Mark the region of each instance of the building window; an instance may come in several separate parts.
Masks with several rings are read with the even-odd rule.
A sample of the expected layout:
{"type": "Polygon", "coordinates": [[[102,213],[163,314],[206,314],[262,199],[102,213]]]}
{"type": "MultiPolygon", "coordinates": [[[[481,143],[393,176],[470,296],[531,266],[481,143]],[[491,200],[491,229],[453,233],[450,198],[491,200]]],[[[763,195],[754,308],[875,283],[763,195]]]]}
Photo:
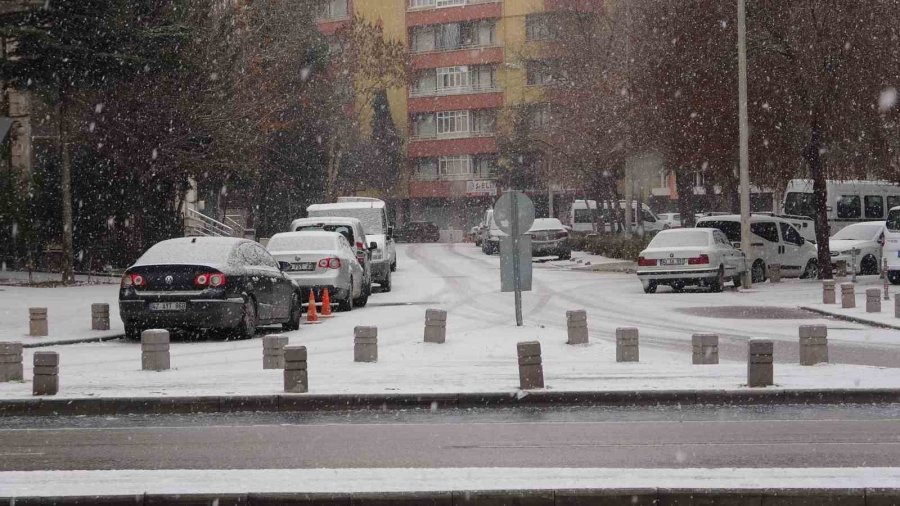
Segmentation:
{"type": "Polygon", "coordinates": [[[349,17],[349,0],[327,0],[321,5],[318,19],[323,20],[343,19],[349,17]]]}
{"type": "Polygon", "coordinates": [[[492,179],[495,177],[497,160],[495,155],[483,155],[474,157],[474,169],[473,173],[474,179],[492,179]]]}
{"type": "Polygon", "coordinates": [[[526,15],[526,40],[531,41],[535,41],[553,39],[555,35],[552,26],[552,19],[551,15],[544,13],[539,14],[526,15]]]}
{"type": "Polygon", "coordinates": [[[439,178],[437,158],[421,158],[416,160],[415,165],[415,179],[423,181],[434,181],[439,178]]]}
{"type": "Polygon", "coordinates": [[[437,133],[437,128],[434,113],[421,113],[413,116],[412,127],[412,136],[416,138],[428,138],[435,137],[437,133]]]}
{"type": "Polygon", "coordinates": [[[435,0],[409,0],[409,8],[412,9],[432,7],[435,6],[435,0]]]}
{"type": "Polygon", "coordinates": [[[535,61],[528,61],[526,64],[526,69],[527,85],[543,85],[552,83],[554,79],[547,62],[535,61]]]}
{"type": "Polygon", "coordinates": [[[496,67],[491,65],[475,65],[473,66],[458,66],[424,70],[418,73],[415,83],[411,89],[411,95],[446,94],[458,94],[476,92],[483,90],[492,90],[496,88],[496,67]]]}
{"type": "Polygon", "coordinates": [[[469,78],[472,88],[477,90],[480,89],[494,89],[497,84],[496,67],[491,65],[479,65],[470,67],[469,78]]]}
{"type": "Polygon", "coordinates": [[[552,118],[549,104],[539,104],[534,107],[531,116],[531,127],[537,130],[545,130],[550,128],[552,118]]]}
{"type": "Polygon", "coordinates": [[[416,27],[411,31],[410,42],[412,52],[423,52],[434,51],[436,48],[436,35],[437,31],[436,27],[432,25],[433,26],[426,26],[416,27]]]}
{"type": "Polygon", "coordinates": [[[453,180],[470,179],[472,175],[472,170],[471,157],[466,154],[461,156],[452,156],[440,157],[438,161],[440,177],[443,179],[453,180]]]}
{"type": "Polygon", "coordinates": [[[452,67],[446,67],[437,69],[437,85],[438,89],[446,89],[463,88],[469,86],[469,70],[467,66],[456,66],[452,67]]]}
{"type": "Polygon", "coordinates": [[[467,0],[436,0],[436,7],[447,7],[465,5],[467,2],[467,0]]]}
{"type": "Polygon", "coordinates": [[[489,135],[494,133],[496,128],[496,110],[490,109],[484,109],[472,111],[472,133],[479,135],[489,135]]]}
{"type": "Polygon", "coordinates": [[[470,47],[493,45],[496,39],[496,24],[494,20],[482,20],[413,27],[410,34],[411,52],[423,52],[436,50],[447,51],[470,47]]]}
{"type": "Polygon", "coordinates": [[[470,130],[470,111],[466,110],[460,111],[443,111],[437,113],[437,134],[440,136],[455,136],[468,134],[470,130]]]}
{"type": "Polygon", "coordinates": [[[413,94],[424,95],[434,93],[438,90],[437,81],[437,77],[435,69],[428,69],[418,73],[416,81],[413,87],[413,94]]]}

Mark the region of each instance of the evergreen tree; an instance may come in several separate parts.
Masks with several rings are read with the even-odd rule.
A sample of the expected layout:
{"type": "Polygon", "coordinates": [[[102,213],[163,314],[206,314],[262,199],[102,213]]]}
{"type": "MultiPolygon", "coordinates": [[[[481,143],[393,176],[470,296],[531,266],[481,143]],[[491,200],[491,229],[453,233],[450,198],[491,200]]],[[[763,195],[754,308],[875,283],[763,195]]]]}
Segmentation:
{"type": "Polygon", "coordinates": [[[375,95],[373,102],[372,133],[371,140],[371,163],[367,170],[369,186],[385,194],[391,191],[398,180],[402,167],[403,159],[402,140],[393,121],[387,96],[384,90],[379,90],[375,95]]]}

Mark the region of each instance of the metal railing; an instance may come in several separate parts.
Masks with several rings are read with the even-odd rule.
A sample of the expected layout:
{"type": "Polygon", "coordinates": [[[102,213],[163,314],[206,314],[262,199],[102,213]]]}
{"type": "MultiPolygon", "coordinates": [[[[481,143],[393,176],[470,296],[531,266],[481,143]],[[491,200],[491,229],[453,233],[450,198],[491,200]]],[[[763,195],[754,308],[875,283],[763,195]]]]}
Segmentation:
{"type": "Polygon", "coordinates": [[[441,8],[457,7],[471,5],[490,3],[498,3],[503,0],[458,0],[454,1],[442,0],[433,0],[429,2],[419,2],[409,1],[407,11],[416,11],[441,8]]]}
{"type": "Polygon", "coordinates": [[[453,46],[441,47],[436,47],[428,49],[419,49],[411,47],[409,53],[416,55],[443,52],[461,51],[461,50],[485,48],[495,47],[499,47],[498,43],[495,41],[493,42],[461,44],[453,46]]]}
{"type": "Polygon", "coordinates": [[[448,140],[472,138],[491,137],[495,136],[496,132],[474,132],[470,131],[468,132],[457,132],[446,134],[411,135],[409,139],[411,141],[436,140],[448,140]]]}
{"type": "Polygon", "coordinates": [[[235,237],[240,237],[238,231],[243,229],[236,229],[226,224],[209,217],[194,209],[188,209],[185,218],[185,236],[235,237]]]}
{"type": "Polygon", "coordinates": [[[501,92],[502,88],[497,85],[471,85],[460,87],[431,87],[424,89],[411,88],[409,92],[409,97],[438,96],[460,95],[467,94],[490,93],[501,92]]]}

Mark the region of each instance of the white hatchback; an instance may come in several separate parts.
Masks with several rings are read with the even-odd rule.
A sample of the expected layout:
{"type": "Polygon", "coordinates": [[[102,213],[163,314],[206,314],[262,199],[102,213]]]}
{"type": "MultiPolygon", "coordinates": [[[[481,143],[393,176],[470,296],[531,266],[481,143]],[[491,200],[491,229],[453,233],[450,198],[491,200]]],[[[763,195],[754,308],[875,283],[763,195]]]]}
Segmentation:
{"type": "Polygon", "coordinates": [[[740,283],[740,277],[745,269],[744,254],[730,243],[724,233],[717,229],[671,229],[659,232],[653,239],[645,250],[641,252],[638,261],[637,275],[641,282],[646,293],[654,293],[659,285],[669,285],[676,291],[681,291],[686,285],[705,286],[714,292],[720,292],[727,281],[732,280],[737,287],[740,283]]]}
{"type": "Polygon", "coordinates": [[[851,224],[841,229],[830,238],[829,245],[832,265],[839,261],[844,261],[848,267],[858,274],[865,275],[880,274],[882,253],[885,237],[885,221],[874,221],[851,224]],[[853,252],[854,248],[856,251],[855,262],[853,252]]]}

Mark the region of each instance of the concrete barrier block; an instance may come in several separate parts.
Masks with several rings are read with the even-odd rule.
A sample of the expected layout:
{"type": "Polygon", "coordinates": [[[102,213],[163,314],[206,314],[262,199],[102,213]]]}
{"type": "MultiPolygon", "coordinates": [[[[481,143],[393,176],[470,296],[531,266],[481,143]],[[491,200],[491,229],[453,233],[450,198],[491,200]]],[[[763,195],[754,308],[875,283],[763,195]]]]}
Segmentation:
{"type": "Polygon", "coordinates": [[[618,328],[616,331],[616,362],[639,362],[639,332],[637,328],[618,328]]]}
{"type": "Polygon", "coordinates": [[[589,335],[587,323],[587,314],[585,310],[566,311],[567,329],[567,344],[573,345],[586,344],[589,342],[589,335]]]}
{"type": "Polygon", "coordinates": [[[835,281],[833,280],[824,280],[822,285],[823,291],[823,304],[836,304],[835,281]]]}
{"type": "Polygon", "coordinates": [[[263,337],[263,369],[280,369],[284,368],[285,361],[284,352],[284,348],[288,345],[289,341],[288,336],[280,335],[268,335],[263,337]]]}
{"type": "Polygon", "coordinates": [[[780,283],[782,276],[782,266],[779,264],[769,264],[767,267],[767,272],[769,279],[770,283],[780,283]]]}
{"type": "Polygon", "coordinates": [[[0,343],[0,382],[19,381],[24,381],[23,354],[23,347],[21,343],[0,343]]]}
{"type": "Polygon", "coordinates": [[[856,307],[855,296],[855,285],[852,283],[841,283],[841,292],[842,308],[847,309],[851,309],[856,307]]]}
{"type": "Polygon", "coordinates": [[[287,393],[304,393],[308,392],[309,383],[308,380],[308,365],[307,361],[308,355],[306,346],[286,346],[284,349],[284,391],[287,393]]]}
{"type": "Polygon", "coordinates": [[[110,330],[109,304],[91,304],[92,330],[101,331],[110,330]]]}
{"type": "Polygon", "coordinates": [[[866,290],[866,313],[877,313],[881,312],[881,290],[878,288],[870,288],[866,290]]]}
{"type": "Polygon", "coordinates": [[[142,352],[142,370],[147,371],[156,371],[156,372],[168,370],[171,368],[171,360],[168,350],[164,351],[146,351],[142,352]]]}
{"type": "Polygon", "coordinates": [[[33,366],[59,366],[59,356],[57,352],[38,351],[33,354],[33,366]]]}
{"type": "Polygon", "coordinates": [[[142,353],[141,358],[143,371],[162,371],[171,369],[170,350],[170,335],[167,330],[157,329],[149,329],[141,333],[142,353]]]}
{"type": "Polygon", "coordinates": [[[354,361],[370,363],[377,362],[378,357],[377,348],[377,327],[357,326],[354,330],[354,361]]]}
{"type": "Polygon", "coordinates": [[[692,335],[692,363],[696,365],[713,365],[719,363],[719,353],[718,349],[719,337],[717,334],[707,334],[700,333],[692,335]]]}
{"type": "Polygon", "coordinates": [[[429,343],[441,344],[445,342],[446,338],[446,332],[447,312],[443,310],[433,309],[426,309],[426,316],[424,334],[424,342],[429,343]]]}
{"type": "Polygon", "coordinates": [[[773,385],[773,361],[774,343],[770,340],[751,339],[748,343],[748,387],[763,387],[773,385]]]}
{"type": "Polygon", "coordinates": [[[517,345],[518,362],[520,382],[520,389],[524,390],[533,389],[544,388],[544,382],[540,342],[536,341],[518,342],[517,345]]]}
{"type": "Polygon", "coordinates": [[[447,311],[438,309],[426,309],[426,321],[433,321],[438,322],[436,321],[447,322],[447,311]]]}
{"type": "Polygon", "coordinates": [[[358,326],[354,328],[354,337],[361,338],[377,338],[377,327],[373,326],[358,326]]]}
{"type": "Polygon", "coordinates": [[[161,329],[150,329],[142,332],[141,337],[141,344],[166,344],[170,343],[170,335],[169,331],[161,329]]]}
{"type": "Polygon", "coordinates": [[[48,313],[46,307],[39,307],[35,308],[29,308],[29,336],[36,337],[44,337],[48,335],[48,313]]]}
{"type": "Polygon", "coordinates": [[[33,395],[38,396],[57,395],[59,387],[59,378],[58,373],[59,357],[57,352],[38,351],[33,354],[33,395]]]}
{"type": "Polygon", "coordinates": [[[539,341],[528,341],[517,343],[517,353],[518,357],[522,357],[541,356],[541,346],[539,341]]]}

